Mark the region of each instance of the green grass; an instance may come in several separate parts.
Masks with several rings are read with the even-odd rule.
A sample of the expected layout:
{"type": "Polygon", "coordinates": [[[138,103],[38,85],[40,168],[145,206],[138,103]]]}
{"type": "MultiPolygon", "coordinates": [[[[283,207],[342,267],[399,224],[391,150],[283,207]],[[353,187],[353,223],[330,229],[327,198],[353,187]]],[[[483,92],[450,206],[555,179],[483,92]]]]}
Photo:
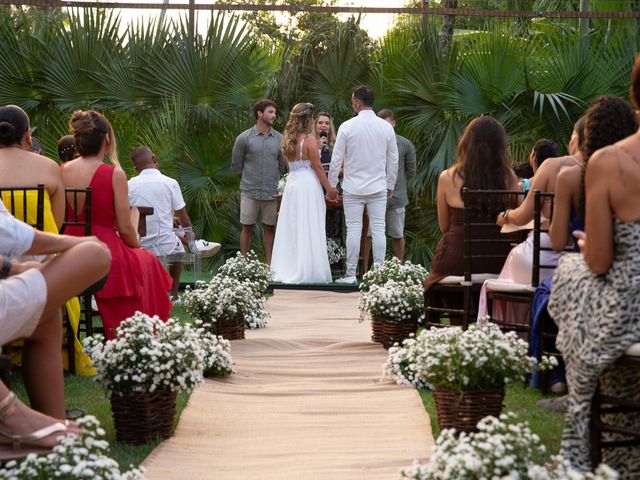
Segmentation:
{"type": "MultiPolygon", "coordinates": [[[[529,423],[531,430],[540,437],[542,443],[546,448],[546,457],[537,459],[540,463],[544,463],[549,457],[558,453],[562,436],[563,422],[563,416],[549,411],[536,405],[537,401],[544,398],[539,390],[524,387],[520,385],[511,385],[506,388],[506,392],[503,412],[512,412],[516,414],[519,421],[525,421],[529,423]]],[[[421,390],[420,394],[426,409],[430,415],[434,438],[438,437],[440,430],[436,416],[435,404],[432,394],[427,390],[421,390]]]]}

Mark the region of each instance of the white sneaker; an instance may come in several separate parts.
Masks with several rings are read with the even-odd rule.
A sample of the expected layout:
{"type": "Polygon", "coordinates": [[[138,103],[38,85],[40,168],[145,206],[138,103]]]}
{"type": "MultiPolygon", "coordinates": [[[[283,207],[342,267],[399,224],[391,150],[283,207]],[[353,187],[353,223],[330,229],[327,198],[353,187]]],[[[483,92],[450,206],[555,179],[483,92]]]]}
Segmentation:
{"type": "Polygon", "coordinates": [[[355,276],[344,276],[346,277],[342,277],[335,280],[335,283],[340,284],[357,284],[357,280],[355,276]]]}
{"type": "Polygon", "coordinates": [[[215,255],[221,248],[221,244],[200,239],[201,240],[195,240],[195,245],[199,253],[204,257],[209,257],[215,255]]]}

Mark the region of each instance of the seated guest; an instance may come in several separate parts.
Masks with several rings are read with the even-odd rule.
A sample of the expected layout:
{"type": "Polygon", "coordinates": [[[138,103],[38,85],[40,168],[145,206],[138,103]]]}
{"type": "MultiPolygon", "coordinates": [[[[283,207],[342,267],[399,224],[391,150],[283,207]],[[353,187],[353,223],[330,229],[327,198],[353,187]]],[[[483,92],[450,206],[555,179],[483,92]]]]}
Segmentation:
{"type": "MultiPolygon", "coordinates": [[[[182,228],[190,228],[192,224],[185,207],[185,203],[178,182],[174,179],[160,173],[157,158],[147,146],[137,146],[131,154],[131,160],[136,171],[139,175],[129,180],[129,201],[131,206],[150,206],[154,207],[154,213],[146,217],[146,235],[140,239],[142,247],[153,252],[156,256],[178,255],[185,252],[183,245],[185,238],[179,238],[174,228],[174,217],[177,218],[177,225],[182,228]]],[[[171,295],[173,303],[179,300],[178,292],[182,263],[177,262],[169,264],[169,271],[173,279],[171,295]]],[[[216,251],[220,249],[220,244],[211,244],[216,251]]],[[[216,252],[206,251],[209,255],[216,252]]]]}
{"type": "Polygon", "coordinates": [[[19,339],[24,339],[23,362],[23,378],[33,411],[23,404],[0,382],[0,450],[6,449],[18,454],[53,447],[59,436],[69,432],[80,432],[75,425],[60,422],[65,417],[64,390],[60,349],[62,338],[61,307],[67,299],[80,293],[107,274],[110,259],[108,248],[94,237],[79,238],[40,232],[13,218],[0,202],[0,345],[19,339]],[[12,259],[23,254],[58,254],[44,263],[21,263],[12,259]]]}
{"type": "Polygon", "coordinates": [[[531,187],[530,179],[535,173],[540,166],[546,159],[558,157],[560,155],[557,145],[552,140],[546,139],[540,139],[535,143],[529,158],[529,162],[530,168],[525,172],[530,174],[528,175],[522,175],[518,172],[524,171],[523,164],[515,165],[514,170],[518,176],[518,177],[522,179],[519,183],[523,192],[527,193],[531,187]]]}
{"type": "MultiPolygon", "coordinates": [[[[64,187],[81,188],[92,187],[92,232],[109,247],[112,257],[112,261],[106,284],[95,296],[107,339],[114,338],[116,328],[125,319],[138,311],[167,320],[172,306],[167,293],[171,289],[172,280],[156,257],[150,252],[140,248],[137,233],[131,222],[126,174],[119,166],[112,127],[104,116],[94,111],[76,111],[69,122],[80,157],[61,165],[64,187]],[[111,164],[102,162],[108,154],[111,164]]],[[[84,228],[71,226],[65,232],[80,236],[84,234],[84,228]]],[[[80,204],[80,218],[85,218],[80,204]]],[[[68,210],[73,207],[67,204],[68,210]]]]}
{"type": "MultiPolygon", "coordinates": [[[[630,345],[640,340],[640,324],[638,317],[640,302],[640,136],[636,133],[612,145],[593,152],[589,150],[591,133],[596,125],[602,129],[602,137],[615,138],[622,133],[637,130],[638,126],[635,111],[623,100],[606,97],[597,100],[587,113],[584,181],[586,234],[579,233],[582,254],[568,254],[561,259],[554,276],[548,311],[558,326],[559,332],[556,343],[565,360],[568,394],[561,453],[575,468],[585,471],[591,470],[589,429],[592,398],[599,380],[603,394],[614,392],[640,401],[640,386],[637,378],[631,377],[625,371],[607,370],[630,345]]],[[[640,452],[638,447],[604,449],[602,460],[621,474],[621,478],[637,478],[640,468],[640,452]]],[[[639,413],[610,414],[607,423],[620,427],[640,427],[639,413]]],[[[640,108],[640,55],[636,60],[632,73],[631,98],[636,108],[640,108]]]]}
{"type": "MultiPolygon", "coordinates": [[[[506,133],[502,125],[491,116],[482,116],[472,120],[466,128],[457,146],[457,163],[441,173],[438,183],[437,200],[438,222],[443,235],[436,248],[429,275],[424,283],[425,294],[439,281],[448,275],[462,275],[464,271],[464,231],[463,218],[464,206],[462,195],[462,188],[490,190],[514,190],[517,186],[517,178],[512,170],[506,144],[506,133]]],[[[502,266],[503,261],[494,259],[486,259],[474,263],[477,273],[497,273],[502,266]]],[[[451,307],[458,299],[440,297],[451,307]]],[[[498,238],[500,234],[498,227],[490,227],[498,238]]]]}
{"type": "MultiPolygon", "coordinates": [[[[563,167],[560,171],[552,188],[555,194],[553,218],[548,231],[553,250],[562,251],[573,240],[572,232],[584,229],[584,197],[582,185],[584,165],[563,167]]],[[[635,118],[622,115],[616,125],[616,129],[612,130],[610,124],[611,118],[618,115],[621,110],[628,110],[628,104],[615,97],[601,97],[591,106],[586,114],[577,122],[579,138],[578,143],[581,153],[581,157],[587,159],[596,151],[628,136],[635,132],[637,128],[635,118]],[[589,126],[588,134],[585,134],[585,127],[588,121],[589,126]]],[[[538,355],[539,349],[537,332],[541,324],[545,323],[549,328],[548,333],[556,333],[551,322],[543,322],[548,318],[547,305],[552,287],[551,278],[547,278],[538,286],[532,309],[532,323],[531,350],[532,354],[538,355]]],[[[563,364],[550,374],[551,392],[566,391],[563,364]]],[[[566,397],[561,397],[558,401],[551,400],[543,404],[553,409],[557,407],[564,408],[566,397]]],[[[574,248],[577,252],[577,241],[574,248]]]]}
{"type": "Polygon", "coordinates": [[[73,135],[67,135],[60,138],[57,146],[58,156],[61,162],[64,163],[69,161],[75,159],[78,155],[73,135]]]}
{"type": "MultiPolygon", "coordinates": [[[[29,118],[20,107],[9,105],[0,108],[0,187],[12,187],[45,185],[43,231],[56,234],[64,219],[65,192],[59,167],[54,161],[39,154],[31,152],[33,139],[31,135],[29,118]]],[[[82,345],[78,338],[78,326],[80,318],[80,305],[77,298],[70,298],[65,305],[70,325],[74,331],[75,343],[75,356],[76,374],[92,374],[93,370],[89,365],[91,360],[83,351],[82,345]]],[[[14,214],[32,224],[36,224],[37,212],[36,191],[27,192],[27,212],[23,212],[22,192],[14,193],[14,214]]],[[[11,209],[11,196],[9,192],[3,192],[2,199],[6,207],[11,209]]],[[[13,361],[19,362],[19,354],[13,354],[13,361]]]]}

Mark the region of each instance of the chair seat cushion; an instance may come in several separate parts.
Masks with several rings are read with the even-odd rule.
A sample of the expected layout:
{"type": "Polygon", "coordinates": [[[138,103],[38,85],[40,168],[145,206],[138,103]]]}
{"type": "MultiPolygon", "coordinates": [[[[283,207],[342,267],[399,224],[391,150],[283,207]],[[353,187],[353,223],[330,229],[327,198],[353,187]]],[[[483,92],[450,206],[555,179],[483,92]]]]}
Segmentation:
{"type": "MultiPolygon", "coordinates": [[[[472,283],[476,283],[478,284],[483,283],[487,280],[494,279],[498,278],[498,274],[484,273],[478,274],[472,274],[472,283]]],[[[461,284],[464,280],[464,276],[451,275],[445,277],[438,282],[438,284],[448,285],[452,285],[461,284]]]]}
{"type": "Polygon", "coordinates": [[[486,285],[487,291],[497,292],[512,293],[528,293],[535,292],[535,288],[528,284],[523,284],[502,280],[487,280],[486,285]]]}
{"type": "Polygon", "coordinates": [[[625,352],[625,354],[629,356],[640,357],[640,343],[633,343],[625,352]]]}

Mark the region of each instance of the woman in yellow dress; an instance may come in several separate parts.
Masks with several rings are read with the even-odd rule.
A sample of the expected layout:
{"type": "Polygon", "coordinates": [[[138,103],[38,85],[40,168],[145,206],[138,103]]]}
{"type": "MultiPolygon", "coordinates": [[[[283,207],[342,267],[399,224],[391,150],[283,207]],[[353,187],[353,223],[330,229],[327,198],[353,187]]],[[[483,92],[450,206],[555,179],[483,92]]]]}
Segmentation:
{"type": "MultiPolygon", "coordinates": [[[[65,201],[65,192],[58,163],[43,156],[31,152],[31,136],[28,116],[20,107],[9,105],[0,108],[0,123],[7,122],[15,128],[16,137],[11,145],[0,145],[0,188],[19,187],[30,187],[45,184],[44,204],[44,232],[57,233],[64,219],[65,201]]],[[[74,332],[76,373],[80,375],[92,375],[94,371],[89,365],[91,360],[83,351],[77,335],[80,316],[80,306],[77,298],[73,298],[66,303],[67,316],[74,332]]],[[[36,192],[28,192],[26,218],[23,211],[23,201],[21,193],[15,196],[13,216],[31,224],[36,224],[36,192]]],[[[2,201],[11,212],[10,192],[2,192],[2,201]]],[[[67,358],[64,358],[65,366],[68,365],[67,358]]]]}

